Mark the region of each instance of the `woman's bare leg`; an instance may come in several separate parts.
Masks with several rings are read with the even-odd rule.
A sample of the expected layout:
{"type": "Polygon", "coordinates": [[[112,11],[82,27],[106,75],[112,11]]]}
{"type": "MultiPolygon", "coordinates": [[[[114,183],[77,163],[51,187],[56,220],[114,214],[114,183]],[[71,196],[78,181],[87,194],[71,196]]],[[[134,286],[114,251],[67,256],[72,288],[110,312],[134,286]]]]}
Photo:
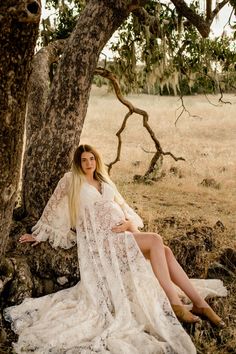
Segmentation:
{"type": "Polygon", "coordinates": [[[159,281],[167,296],[177,317],[182,321],[192,323],[198,322],[199,318],[193,315],[182,306],[176,290],[173,285],[172,281],[181,288],[194,304],[193,309],[193,313],[206,317],[214,324],[221,327],[225,327],[225,323],[222,320],[211,308],[206,302],[198,293],[192,284],[189,278],[175,258],[169,247],[164,246],[161,236],[153,233],[133,233],[137,243],[144,255],[150,259],[154,273],[159,281]]]}
{"type": "Polygon", "coordinates": [[[153,233],[146,233],[141,232],[137,233],[133,233],[136,241],[140,249],[144,254],[148,252],[150,257],[151,264],[153,271],[165,292],[171,304],[177,305],[181,305],[181,302],[176,290],[171,280],[171,279],[167,263],[164,245],[161,236],[153,233]]]}
{"type": "MultiPolygon", "coordinates": [[[[166,263],[168,268],[168,273],[170,278],[190,299],[196,306],[201,307],[208,306],[205,300],[202,298],[193,285],[185,272],[176,259],[169,247],[163,245],[163,242],[160,241],[163,246],[165,254],[165,259],[164,263],[166,263]]],[[[139,244],[136,236],[136,240],[142,251],[145,257],[151,260],[151,256],[150,251],[147,247],[143,247],[143,243],[139,244]]],[[[157,251],[158,252],[160,251],[159,244],[156,245],[156,250],[153,250],[153,252],[157,251]]],[[[143,234],[145,238],[148,235],[156,235],[149,233],[138,233],[143,234]]],[[[160,282],[159,275],[154,271],[155,274],[160,282]]]]}
{"type": "Polygon", "coordinates": [[[168,267],[171,279],[190,299],[196,306],[201,307],[207,306],[207,304],[203,298],[202,298],[193,285],[185,272],[176,259],[171,250],[169,247],[164,246],[165,254],[168,267]]]}

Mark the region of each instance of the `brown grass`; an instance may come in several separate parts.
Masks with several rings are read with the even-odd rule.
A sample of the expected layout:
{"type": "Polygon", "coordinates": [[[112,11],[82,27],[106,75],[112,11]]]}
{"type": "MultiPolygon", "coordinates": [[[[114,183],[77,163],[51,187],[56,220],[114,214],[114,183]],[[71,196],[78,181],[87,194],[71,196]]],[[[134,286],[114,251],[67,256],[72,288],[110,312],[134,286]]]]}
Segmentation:
{"type": "MultiPolygon", "coordinates": [[[[226,231],[214,234],[215,247],[208,257],[207,265],[216,259],[224,247],[236,247],[236,241],[236,128],[236,118],[235,112],[236,96],[228,95],[224,98],[233,104],[214,106],[209,103],[204,96],[192,96],[184,98],[185,105],[192,115],[196,115],[201,118],[195,118],[184,114],[175,127],[176,111],[180,104],[177,97],[163,97],[147,95],[133,95],[128,97],[133,104],[147,111],[150,118],[150,124],[161,144],[164,151],[170,151],[177,156],[185,157],[186,162],[179,161],[175,162],[169,157],[164,158],[163,170],[166,177],[150,185],[132,183],[134,174],[144,174],[152,155],[144,152],[142,147],[153,152],[154,146],[151,139],[143,127],[141,117],[135,115],[130,118],[123,139],[121,161],[114,166],[110,175],[131,206],[135,208],[144,219],[146,229],[161,232],[166,242],[182,232],[177,228],[161,228],[161,220],[172,216],[178,221],[180,229],[185,229],[185,223],[203,223],[212,227],[219,220],[223,223],[226,231]],[[201,186],[200,182],[207,178],[213,178],[219,188],[201,186]],[[176,174],[170,173],[170,167],[177,167],[176,174]]],[[[102,153],[107,164],[116,157],[117,141],[115,134],[121,125],[124,116],[127,111],[116,99],[112,93],[107,93],[105,88],[98,88],[94,87],[90,99],[87,116],[80,143],[86,143],[96,146],[102,153]]],[[[235,278],[225,280],[229,293],[227,299],[223,299],[214,305],[227,322],[227,329],[222,331],[212,329],[206,322],[203,327],[195,329],[191,335],[197,348],[198,353],[211,354],[233,353],[235,346],[236,302],[235,298],[236,286],[235,278]]],[[[214,96],[209,99],[217,105],[219,97],[214,96]]]]}
{"type": "MultiPolygon", "coordinates": [[[[236,121],[235,114],[236,96],[228,95],[224,99],[233,103],[216,107],[208,103],[204,96],[191,96],[183,98],[187,109],[194,115],[202,118],[196,118],[190,117],[186,114],[181,117],[176,128],[174,124],[176,117],[176,110],[179,106],[180,102],[177,97],[164,97],[148,95],[133,95],[128,97],[132,103],[148,112],[151,125],[161,143],[163,150],[172,152],[177,156],[182,156],[187,160],[175,162],[171,157],[165,157],[163,167],[166,177],[150,186],[129,184],[135,174],[144,174],[152,155],[144,152],[141,147],[154,152],[154,146],[151,139],[142,126],[142,118],[136,115],[130,117],[123,138],[121,161],[114,166],[111,172],[111,176],[131,202],[135,202],[143,217],[151,221],[155,216],[169,214],[208,218],[211,223],[220,220],[234,230],[236,223],[236,121]],[[214,178],[219,185],[219,189],[199,185],[206,178],[214,178]],[[177,175],[170,173],[170,167],[178,167],[177,175]],[[144,200],[143,195],[151,197],[144,200]],[[132,190],[136,191],[133,197],[132,190]],[[136,167],[136,161],[140,161],[136,167]]],[[[115,135],[127,110],[117,100],[112,93],[107,93],[105,88],[99,88],[93,87],[81,141],[96,146],[102,153],[106,162],[110,162],[116,156],[117,140],[115,135]]],[[[209,98],[216,104],[218,100],[217,95],[209,98]]]]}

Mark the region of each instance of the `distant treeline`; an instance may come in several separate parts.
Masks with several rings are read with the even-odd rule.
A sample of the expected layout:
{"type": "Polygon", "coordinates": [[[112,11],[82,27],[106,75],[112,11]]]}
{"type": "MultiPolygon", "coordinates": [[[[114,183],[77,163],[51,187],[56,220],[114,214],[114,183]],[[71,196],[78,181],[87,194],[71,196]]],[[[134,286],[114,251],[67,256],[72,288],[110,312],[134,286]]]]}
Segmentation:
{"type": "MultiPolygon", "coordinates": [[[[131,92],[134,93],[140,93],[156,95],[167,95],[173,96],[177,94],[185,95],[204,94],[211,94],[236,93],[236,73],[232,73],[226,74],[218,74],[217,79],[210,76],[196,75],[194,79],[190,80],[185,77],[180,78],[175,90],[170,85],[164,84],[160,85],[159,81],[151,85],[147,82],[143,82],[136,85],[135,89],[131,89],[124,84],[121,78],[120,84],[122,91],[126,94],[131,92]]],[[[108,91],[112,90],[112,86],[107,79],[98,76],[94,76],[94,84],[100,87],[104,85],[108,85],[108,91]]]]}

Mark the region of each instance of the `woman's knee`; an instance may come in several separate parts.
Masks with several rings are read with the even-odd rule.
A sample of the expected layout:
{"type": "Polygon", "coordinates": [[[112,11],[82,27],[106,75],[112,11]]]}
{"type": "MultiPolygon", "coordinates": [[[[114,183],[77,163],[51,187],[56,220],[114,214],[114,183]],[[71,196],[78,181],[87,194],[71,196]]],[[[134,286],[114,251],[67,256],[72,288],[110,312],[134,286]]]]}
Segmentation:
{"type": "Polygon", "coordinates": [[[168,246],[164,246],[164,250],[165,250],[166,257],[172,257],[173,256],[173,252],[172,251],[168,246]]]}
{"type": "Polygon", "coordinates": [[[150,237],[151,246],[159,246],[163,245],[163,240],[161,236],[159,234],[155,233],[152,233],[151,232],[150,237]]]}

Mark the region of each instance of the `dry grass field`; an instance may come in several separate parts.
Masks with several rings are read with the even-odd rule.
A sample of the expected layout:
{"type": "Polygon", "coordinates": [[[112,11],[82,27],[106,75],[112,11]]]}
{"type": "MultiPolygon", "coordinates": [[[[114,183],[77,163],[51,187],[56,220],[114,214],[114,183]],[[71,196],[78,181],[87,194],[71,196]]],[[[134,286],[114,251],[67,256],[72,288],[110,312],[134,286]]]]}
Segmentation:
{"type": "MultiPolygon", "coordinates": [[[[135,204],[141,215],[152,228],[153,219],[167,215],[195,218],[203,217],[213,224],[219,219],[229,230],[228,238],[223,241],[230,244],[235,241],[236,219],[236,95],[226,95],[223,100],[231,102],[231,104],[219,104],[217,96],[210,96],[211,105],[204,96],[188,96],[184,98],[185,105],[192,117],[186,113],[182,115],[175,127],[175,121],[179,111],[175,111],[181,104],[178,97],[167,97],[147,95],[131,95],[127,97],[134,105],[147,111],[149,115],[149,122],[161,144],[164,151],[170,151],[176,156],[183,156],[186,161],[175,161],[169,156],[164,157],[163,170],[166,174],[164,178],[150,185],[136,184],[131,183],[135,174],[144,174],[152,156],[142,150],[154,151],[154,145],[148,133],[142,125],[142,117],[137,115],[130,116],[122,137],[123,143],[121,161],[114,165],[111,174],[112,179],[116,182],[130,204],[135,204]],[[205,187],[200,184],[206,178],[214,178],[219,188],[205,187]],[[176,167],[176,173],[169,172],[172,167],[176,167]]],[[[106,88],[93,87],[81,141],[96,146],[102,153],[106,163],[110,162],[116,157],[117,141],[116,133],[120,126],[127,110],[115,97],[113,93],[107,93],[106,88]]]]}
{"type": "MultiPolygon", "coordinates": [[[[209,103],[205,96],[190,96],[184,98],[184,102],[191,115],[186,113],[182,115],[175,127],[175,122],[180,104],[178,97],[164,97],[148,95],[131,95],[127,97],[134,105],[147,111],[149,115],[149,122],[164,151],[170,151],[176,156],[183,156],[186,161],[175,162],[169,155],[165,157],[162,169],[166,176],[151,184],[133,183],[133,176],[137,174],[144,174],[153,155],[142,150],[154,151],[154,145],[150,137],[142,125],[142,116],[134,115],[129,118],[127,126],[122,136],[123,141],[121,159],[112,169],[111,176],[130,205],[135,208],[144,220],[146,230],[160,232],[167,243],[177,237],[188,234],[187,230],[193,231],[200,230],[200,239],[205,237],[204,230],[213,230],[213,241],[214,247],[209,251],[204,253],[194,265],[207,270],[199,276],[208,277],[207,269],[216,261],[227,247],[235,249],[236,243],[236,95],[225,95],[224,99],[232,104],[220,104],[217,96],[208,97],[213,104],[209,103]],[[215,180],[215,185],[204,186],[200,183],[206,178],[215,180]],[[224,231],[214,228],[218,220],[222,223],[224,231]]],[[[106,88],[93,87],[84,128],[81,139],[81,143],[86,143],[96,146],[102,153],[106,163],[113,161],[116,155],[117,145],[116,133],[120,127],[127,110],[115,97],[113,93],[107,93],[106,88]]],[[[227,323],[227,328],[222,331],[214,329],[205,322],[202,327],[194,330],[186,328],[190,334],[196,346],[198,354],[218,354],[235,353],[236,343],[236,286],[235,275],[226,278],[220,275],[228,289],[228,298],[212,303],[214,307],[227,323]]],[[[198,248],[198,234],[193,244],[189,241],[193,248],[193,255],[198,248]]],[[[177,252],[179,258],[184,257],[182,248],[177,252]]],[[[186,267],[191,274],[192,265],[187,262],[186,267]]]]}

